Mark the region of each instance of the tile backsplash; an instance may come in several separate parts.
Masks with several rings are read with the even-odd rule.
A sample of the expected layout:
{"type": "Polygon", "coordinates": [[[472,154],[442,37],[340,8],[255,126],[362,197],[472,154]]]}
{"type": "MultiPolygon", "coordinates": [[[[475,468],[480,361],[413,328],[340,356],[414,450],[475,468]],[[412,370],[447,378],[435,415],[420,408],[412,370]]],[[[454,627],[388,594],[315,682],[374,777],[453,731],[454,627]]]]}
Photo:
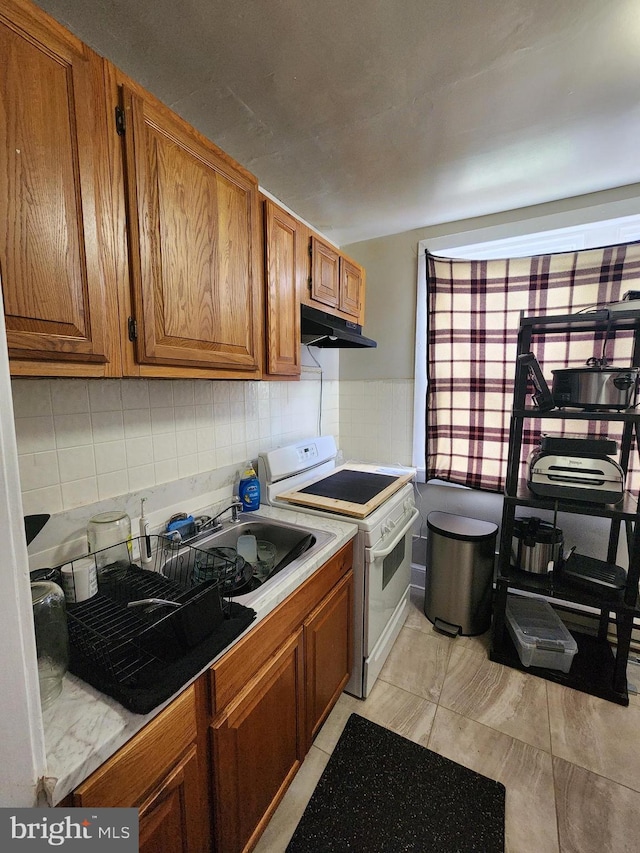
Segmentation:
{"type": "Polygon", "coordinates": [[[351,380],[340,382],[339,397],[339,431],[340,443],[345,461],[353,460],[411,466],[412,462],[413,428],[413,380],[351,380]]]}
{"type": "Polygon", "coordinates": [[[30,549],[30,568],[59,564],[86,552],[86,523],[93,513],[114,509],[125,510],[131,517],[135,534],[141,496],[148,499],[146,510],[153,529],[160,529],[173,512],[221,508],[233,493],[241,464],[264,450],[322,433],[334,434],[345,460],[411,465],[412,381],[328,381],[317,368],[304,366],[300,382],[118,379],[12,379],[12,391],[24,515],[46,513],[53,516],[30,549]]]}
{"type": "MultiPolygon", "coordinates": [[[[188,503],[188,496],[199,491],[213,496],[244,461],[265,450],[322,432],[335,435],[344,460],[411,465],[413,388],[412,380],[343,381],[322,379],[319,369],[304,367],[300,382],[116,379],[12,379],[12,390],[24,514],[48,513],[64,519],[70,531],[82,528],[91,507],[96,511],[124,506],[123,496],[128,496],[128,509],[139,495],[155,495],[148,509],[170,503],[173,495],[188,503]]],[[[61,534],[49,526],[51,540],[61,534]]]]}
{"type": "Polygon", "coordinates": [[[259,451],[322,432],[339,434],[339,382],[323,380],[321,392],[320,372],[308,367],[299,382],[117,379],[12,379],[12,390],[24,514],[57,513],[243,462],[256,457],[259,451]]]}

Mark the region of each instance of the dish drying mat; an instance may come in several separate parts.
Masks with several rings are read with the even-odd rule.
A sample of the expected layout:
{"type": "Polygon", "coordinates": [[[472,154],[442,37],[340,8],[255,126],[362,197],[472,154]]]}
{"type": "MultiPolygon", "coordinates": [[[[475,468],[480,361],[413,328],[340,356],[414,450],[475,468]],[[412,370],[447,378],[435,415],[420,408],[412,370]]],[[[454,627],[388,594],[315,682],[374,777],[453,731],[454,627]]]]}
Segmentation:
{"type": "Polygon", "coordinates": [[[253,610],[221,597],[219,583],[214,578],[201,583],[195,579],[193,568],[198,561],[191,552],[196,549],[177,548],[161,539],[154,550],[155,569],[143,569],[136,565],[115,564],[99,573],[99,593],[84,602],[67,605],[70,651],[70,671],[99,690],[116,699],[126,708],[137,713],[147,713],[174,693],[202,669],[251,624],[256,615],[253,610]],[[127,606],[140,599],[173,602],[173,605],[127,606]],[[168,566],[171,577],[163,575],[168,566]]]}
{"type": "Polygon", "coordinates": [[[71,645],[69,671],[102,692],[114,698],[128,710],[140,714],[146,714],[168,699],[196,675],[251,624],[256,616],[255,611],[232,601],[223,621],[209,637],[177,659],[168,663],[151,656],[144,667],[125,683],[114,681],[103,671],[94,665],[71,645]]]}

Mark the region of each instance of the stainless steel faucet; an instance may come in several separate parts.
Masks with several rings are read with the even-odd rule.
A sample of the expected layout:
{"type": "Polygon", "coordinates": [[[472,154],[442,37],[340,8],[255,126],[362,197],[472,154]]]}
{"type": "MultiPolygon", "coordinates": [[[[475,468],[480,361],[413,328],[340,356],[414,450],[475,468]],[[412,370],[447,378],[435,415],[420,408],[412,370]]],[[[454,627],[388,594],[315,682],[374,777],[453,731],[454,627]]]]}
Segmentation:
{"type": "MultiPolygon", "coordinates": [[[[240,521],[239,511],[242,511],[242,503],[238,498],[234,498],[231,504],[230,504],[213,517],[206,520],[202,525],[197,528],[197,533],[184,537],[178,529],[161,535],[175,544],[173,545],[179,545],[184,542],[188,544],[200,539],[204,533],[208,534],[219,530],[223,527],[220,517],[230,510],[232,511],[231,522],[236,523],[240,521]]],[[[180,517],[174,515],[171,520],[180,517]]]]}
{"type": "Polygon", "coordinates": [[[240,521],[239,512],[242,508],[242,502],[238,499],[234,499],[233,502],[222,510],[208,522],[206,526],[208,530],[216,530],[222,527],[222,525],[219,521],[220,517],[230,509],[232,510],[231,522],[234,523],[240,521]]]}

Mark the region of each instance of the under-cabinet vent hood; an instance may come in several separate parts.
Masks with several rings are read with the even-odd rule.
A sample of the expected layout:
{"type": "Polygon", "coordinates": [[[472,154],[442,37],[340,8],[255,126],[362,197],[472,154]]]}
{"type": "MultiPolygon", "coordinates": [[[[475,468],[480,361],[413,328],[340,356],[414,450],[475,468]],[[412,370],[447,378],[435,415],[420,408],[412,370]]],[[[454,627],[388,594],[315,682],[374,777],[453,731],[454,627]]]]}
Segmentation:
{"type": "Polygon", "coordinates": [[[303,304],[301,308],[301,339],[303,344],[321,347],[335,348],[376,347],[377,342],[362,335],[361,326],[303,304]]]}

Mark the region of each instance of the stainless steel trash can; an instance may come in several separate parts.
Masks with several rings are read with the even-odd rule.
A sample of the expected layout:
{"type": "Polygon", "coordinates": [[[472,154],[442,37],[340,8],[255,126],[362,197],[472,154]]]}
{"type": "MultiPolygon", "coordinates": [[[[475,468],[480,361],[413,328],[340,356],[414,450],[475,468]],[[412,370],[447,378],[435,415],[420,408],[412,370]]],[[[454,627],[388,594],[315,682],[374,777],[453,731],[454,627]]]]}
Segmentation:
{"type": "Polygon", "coordinates": [[[428,536],[424,612],[437,630],[450,635],[475,635],[483,633],[491,626],[492,585],[498,524],[437,511],[429,514],[427,518],[428,536]]]}

